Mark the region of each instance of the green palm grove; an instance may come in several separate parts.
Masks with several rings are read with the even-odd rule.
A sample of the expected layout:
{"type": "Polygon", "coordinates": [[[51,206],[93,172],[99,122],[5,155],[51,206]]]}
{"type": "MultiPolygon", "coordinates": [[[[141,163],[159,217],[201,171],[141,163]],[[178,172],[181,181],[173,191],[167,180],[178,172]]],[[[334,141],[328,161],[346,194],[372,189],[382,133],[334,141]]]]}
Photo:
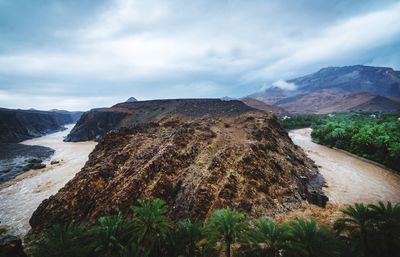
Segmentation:
{"type": "Polygon", "coordinates": [[[389,203],[380,203],[376,205],[355,204],[342,210],[344,217],[336,221],[333,229],[319,226],[314,219],[308,220],[301,218],[280,224],[266,218],[248,219],[245,214],[228,208],[215,211],[207,221],[194,221],[187,219],[174,222],[167,216],[168,206],[160,199],[144,201],[140,200],[136,206],[131,206],[133,218],[124,218],[120,215],[102,217],[95,226],[88,228],[81,224],[54,225],[46,234],[43,240],[34,247],[33,256],[38,257],[142,257],[191,257],[202,256],[229,257],[233,256],[294,257],[340,257],[353,256],[358,257],[399,256],[400,250],[400,205],[389,203]]]}
{"type": "Polygon", "coordinates": [[[345,150],[357,155],[374,161],[400,172],[400,113],[379,113],[357,112],[350,112],[346,113],[340,113],[317,115],[318,114],[306,115],[300,115],[285,119],[281,119],[282,126],[287,129],[292,129],[308,127],[313,128],[312,139],[317,143],[345,150]]]}

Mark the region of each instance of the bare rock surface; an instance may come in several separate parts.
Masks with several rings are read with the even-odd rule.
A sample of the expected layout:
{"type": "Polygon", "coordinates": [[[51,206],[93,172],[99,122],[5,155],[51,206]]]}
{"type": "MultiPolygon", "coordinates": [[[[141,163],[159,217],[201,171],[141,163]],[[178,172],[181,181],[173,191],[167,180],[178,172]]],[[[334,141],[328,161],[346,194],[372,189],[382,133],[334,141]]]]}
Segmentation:
{"type": "Polygon", "coordinates": [[[322,185],[323,180],[314,164],[301,149],[293,144],[286,131],[282,129],[274,115],[261,112],[245,112],[234,115],[204,116],[188,119],[179,115],[166,116],[156,122],[117,130],[106,134],[93,151],[83,169],[56,194],[41,203],[30,219],[33,234],[53,224],[73,221],[93,224],[103,215],[119,213],[130,215],[129,206],[136,203],[138,199],[160,198],[166,201],[170,207],[169,214],[173,219],[188,217],[197,218],[206,218],[216,209],[228,206],[235,209],[248,212],[250,216],[274,215],[299,207],[305,199],[316,199],[323,201],[322,185]]]}
{"type": "Polygon", "coordinates": [[[27,257],[27,256],[24,252],[21,239],[15,236],[6,234],[0,236],[0,257],[27,257]]]}
{"type": "Polygon", "coordinates": [[[215,117],[221,115],[230,116],[256,110],[242,102],[237,100],[225,101],[218,99],[167,99],[165,100],[157,100],[143,101],[125,102],[117,104],[109,108],[105,108],[93,109],[83,114],[81,118],[65,140],[74,142],[79,141],[98,140],[102,138],[107,132],[118,129],[122,127],[133,127],[131,126],[146,124],[150,122],[157,122],[166,116],[179,115],[189,118],[193,118],[208,115],[215,117]]]}

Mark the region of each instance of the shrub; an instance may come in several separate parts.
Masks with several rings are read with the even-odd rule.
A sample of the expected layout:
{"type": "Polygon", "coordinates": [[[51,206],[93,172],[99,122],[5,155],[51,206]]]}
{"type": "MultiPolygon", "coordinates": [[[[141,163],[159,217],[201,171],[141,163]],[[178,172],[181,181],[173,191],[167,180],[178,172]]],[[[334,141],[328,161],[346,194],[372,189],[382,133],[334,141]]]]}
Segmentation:
{"type": "Polygon", "coordinates": [[[36,257],[84,257],[88,256],[92,249],[89,247],[89,243],[87,231],[84,225],[71,223],[72,224],[57,224],[53,225],[51,229],[49,229],[45,235],[43,240],[34,247],[33,254],[36,257]]]}

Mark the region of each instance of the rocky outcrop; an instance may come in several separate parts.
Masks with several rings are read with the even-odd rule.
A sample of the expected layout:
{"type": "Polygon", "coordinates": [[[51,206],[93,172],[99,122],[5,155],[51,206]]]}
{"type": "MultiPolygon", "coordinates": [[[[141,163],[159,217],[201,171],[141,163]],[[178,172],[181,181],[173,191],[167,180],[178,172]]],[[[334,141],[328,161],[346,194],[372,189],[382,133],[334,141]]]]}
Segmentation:
{"type": "MultiPolygon", "coordinates": [[[[228,108],[224,114],[214,115],[207,114],[189,119],[182,115],[167,115],[154,122],[109,132],[100,141],[82,170],[56,194],[43,201],[30,220],[33,234],[56,223],[71,222],[85,222],[92,225],[102,215],[119,213],[130,215],[129,207],[139,199],[160,198],[169,204],[169,215],[174,219],[187,217],[198,218],[206,218],[216,209],[228,206],[235,209],[248,212],[250,216],[272,215],[298,207],[306,199],[321,201],[316,195],[323,195],[321,189],[323,182],[315,165],[300,148],[294,145],[285,130],[281,128],[277,119],[273,114],[261,112],[236,112],[228,108]]],[[[193,111],[205,108],[197,106],[193,111]]],[[[180,107],[180,113],[186,111],[180,107]]],[[[183,106],[178,101],[177,106],[183,106]]]]}
{"type": "Polygon", "coordinates": [[[0,257],[27,257],[23,249],[22,243],[21,239],[15,236],[9,235],[1,235],[0,238],[0,257]]]}
{"type": "Polygon", "coordinates": [[[125,101],[128,102],[137,102],[138,100],[134,97],[130,97],[125,101]]]}
{"type": "Polygon", "coordinates": [[[219,99],[172,99],[170,100],[158,100],[146,101],[126,102],[117,104],[109,108],[94,109],[85,113],[77,123],[65,140],[68,141],[78,141],[97,140],[103,137],[108,132],[123,127],[130,127],[151,122],[156,122],[167,115],[180,115],[189,119],[199,117],[205,115],[215,116],[222,115],[234,115],[255,110],[238,100],[227,101],[223,101],[219,99]]]}
{"type": "Polygon", "coordinates": [[[0,108],[0,143],[15,143],[36,137],[42,136],[48,133],[62,130],[64,125],[69,124],[74,122],[74,118],[68,113],[53,111],[22,110],[17,110],[0,108]]]}
{"type": "Polygon", "coordinates": [[[41,162],[48,159],[56,152],[52,149],[47,147],[32,145],[28,145],[12,143],[0,143],[0,184],[10,180],[16,177],[26,171],[32,169],[40,169],[45,167],[45,164],[41,162]]]}
{"type": "Polygon", "coordinates": [[[108,132],[115,129],[119,127],[118,126],[129,113],[125,112],[115,111],[110,111],[107,109],[94,109],[90,111],[83,114],[80,119],[74,127],[70,133],[65,139],[65,141],[75,142],[80,141],[98,140],[104,135],[108,132]]]}
{"type": "Polygon", "coordinates": [[[276,106],[269,105],[265,103],[254,98],[248,97],[246,97],[240,100],[243,102],[247,105],[256,109],[268,112],[271,112],[279,116],[287,115],[291,114],[283,108],[276,106]]]}

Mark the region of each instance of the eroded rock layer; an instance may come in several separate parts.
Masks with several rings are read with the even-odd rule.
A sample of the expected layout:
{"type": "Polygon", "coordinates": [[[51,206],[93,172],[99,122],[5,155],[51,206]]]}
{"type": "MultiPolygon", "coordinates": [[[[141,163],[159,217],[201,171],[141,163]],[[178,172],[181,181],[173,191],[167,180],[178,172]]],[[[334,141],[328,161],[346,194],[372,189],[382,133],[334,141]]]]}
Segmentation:
{"type": "Polygon", "coordinates": [[[52,224],[69,221],[86,222],[92,225],[100,216],[120,212],[129,216],[129,206],[135,203],[137,199],[160,198],[168,202],[170,215],[174,219],[186,217],[199,218],[206,218],[216,209],[228,206],[239,210],[248,212],[250,216],[272,215],[297,207],[306,198],[319,198],[322,181],[313,162],[307,158],[302,150],[294,145],[273,114],[250,112],[235,116],[222,116],[218,118],[205,116],[188,120],[178,116],[169,116],[155,123],[129,128],[123,128],[117,131],[108,133],[99,143],[91,154],[84,168],[63,188],[55,195],[44,201],[34,213],[30,221],[32,228],[39,230],[52,224]]]}
{"type": "Polygon", "coordinates": [[[207,115],[214,117],[222,115],[228,116],[232,116],[251,111],[255,111],[255,109],[248,106],[242,102],[237,100],[227,101],[223,101],[219,99],[168,99],[164,100],[136,101],[120,103],[108,108],[93,109],[85,113],[77,123],[65,140],[68,141],[77,141],[98,140],[102,138],[107,132],[118,129],[122,127],[129,127],[146,124],[152,122],[157,122],[166,116],[179,115],[191,118],[196,118],[207,115]]]}

